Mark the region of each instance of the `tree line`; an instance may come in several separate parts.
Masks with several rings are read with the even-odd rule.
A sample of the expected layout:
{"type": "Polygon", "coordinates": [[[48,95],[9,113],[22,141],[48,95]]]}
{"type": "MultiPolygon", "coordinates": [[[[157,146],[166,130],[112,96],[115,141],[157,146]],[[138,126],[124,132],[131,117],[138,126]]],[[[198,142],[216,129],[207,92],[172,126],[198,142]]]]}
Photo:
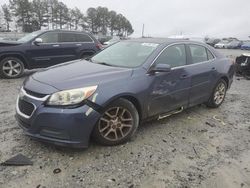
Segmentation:
{"type": "Polygon", "coordinates": [[[86,30],[91,32],[94,34],[103,33],[101,34],[106,35],[110,33],[112,37],[113,35],[126,36],[131,35],[134,31],[132,26],[129,20],[124,16],[116,12],[105,7],[89,8],[85,14],[78,8],[76,7],[72,9],[62,2],[55,0],[9,0],[9,3],[2,5],[0,17],[2,17],[0,25],[5,25],[7,31],[10,31],[10,26],[15,24],[15,29],[21,28],[22,32],[32,32],[44,28],[53,29],[86,30]]]}

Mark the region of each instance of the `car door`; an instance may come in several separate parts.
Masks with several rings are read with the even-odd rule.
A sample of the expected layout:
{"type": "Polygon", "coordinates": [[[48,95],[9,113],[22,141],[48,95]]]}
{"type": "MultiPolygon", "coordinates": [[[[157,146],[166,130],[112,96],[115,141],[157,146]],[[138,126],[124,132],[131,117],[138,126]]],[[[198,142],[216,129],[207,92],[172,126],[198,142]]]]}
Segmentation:
{"type": "Polygon", "coordinates": [[[213,78],[216,78],[215,57],[210,51],[209,49],[201,45],[193,44],[189,44],[187,49],[188,53],[189,59],[187,70],[188,71],[190,76],[191,76],[191,84],[189,101],[189,105],[191,106],[202,103],[208,100],[210,95],[213,88],[212,87],[213,78]]]}
{"type": "Polygon", "coordinates": [[[79,43],[77,40],[77,34],[73,32],[62,32],[60,33],[60,37],[59,39],[63,54],[62,61],[63,62],[70,61],[76,59],[78,59],[79,50],[82,45],[80,41],[79,43]]]}
{"type": "Polygon", "coordinates": [[[35,44],[33,40],[30,47],[30,48],[27,52],[31,60],[32,64],[32,68],[45,67],[51,66],[61,62],[63,53],[60,47],[59,40],[59,33],[57,32],[47,32],[37,37],[42,39],[42,42],[38,44],[35,44]]]}
{"type": "Polygon", "coordinates": [[[190,85],[190,78],[186,70],[186,49],[184,44],[176,44],[165,48],[156,60],[153,66],[157,64],[169,64],[171,67],[171,71],[167,73],[157,73],[150,75],[153,79],[150,90],[150,94],[149,98],[148,107],[149,116],[160,114],[174,110],[184,107],[185,108],[188,104],[188,100],[190,85]]]}
{"type": "Polygon", "coordinates": [[[76,44],[79,48],[77,49],[77,53],[79,58],[89,58],[87,57],[91,56],[97,52],[95,51],[98,51],[99,46],[95,44],[94,40],[86,33],[76,33],[76,44]]]}

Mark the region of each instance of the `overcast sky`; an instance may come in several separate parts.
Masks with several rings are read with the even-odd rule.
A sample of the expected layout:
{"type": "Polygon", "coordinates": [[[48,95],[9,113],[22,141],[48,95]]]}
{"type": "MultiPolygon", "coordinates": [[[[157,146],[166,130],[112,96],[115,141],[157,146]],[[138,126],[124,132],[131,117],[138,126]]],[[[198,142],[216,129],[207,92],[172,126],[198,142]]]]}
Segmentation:
{"type": "MultiPolygon", "coordinates": [[[[194,36],[198,37],[207,35],[217,37],[227,37],[231,36],[246,39],[250,36],[250,0],[174,0],[101,0],[60,0],[72,8],[77,7],[86,13],[87,8],[92,7],[104,6],[119,13],[121,13],[130,20],[135,31],[133,35],[134,37],[141,36],[143,22],[145,25],[145,36],[166,37],[172,35],[178,35],[182,32],[183,35],[194,36]]],[[[1,2],[9,2],[6,0],[0,0],[1,2]]]]}

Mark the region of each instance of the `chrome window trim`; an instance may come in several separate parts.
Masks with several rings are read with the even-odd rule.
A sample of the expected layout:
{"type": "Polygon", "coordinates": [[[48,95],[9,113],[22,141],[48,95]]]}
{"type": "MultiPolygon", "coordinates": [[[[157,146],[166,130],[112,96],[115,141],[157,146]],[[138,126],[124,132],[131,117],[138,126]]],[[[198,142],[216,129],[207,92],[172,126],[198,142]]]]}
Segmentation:
{"type": "Polygon", "coordinates": [[[18,103],[19,103],[19,97],[20,99],[19,95],[18,95],[16,103],[16,110],[17,114],[21,116],[26,119],[30,119],[36,110],[37,109],[35,104],[34,104],[30,102],[28,102],[34,106],[34,109],[30,116],[29,116],[25,114],[20,111],[18,103]]]}
{"type": "Polygon", "coordinates": [[[209,61],[198,62],[200,63],[188,64],[183,66],[179,66],[171,68],[171,70],[173,70],[181,68],[188,67],[201,64],[210,63],[214,60],[207,60],[209,61]]]}
{"type": "MultiPolygon", "coordinates": [[[[91,42],[60,42],[48,43],[42,43],[39,45],[43,45],[44,44],[44,45],[55,44],[66,44],[71,43],[71,44],[86,43],[91,43],[91,44],[95,43],[95,42],[92,37],[88,34],[83,34],[85,35],[86,35],[93,41],[91,42]]],[[[48,32],[44,33],[40,35],[39,36],[39,37],[35,37],[33,41],[32,42],[33,45],[35,45],[34,42],[36,38],[40,38],[40,36],[44,35],[43,34],[49,33],[51,32],[48,32]]],[[[82,34],[82,33],[67,32],[64,33],[78,34],[82,34]]],[[[58,32],[58,34],[62,33],[64,32],[58,32]]]]}
{"type": "MultiPolygon", "coordinates": [[[[70,44],[68,43],[73,44],[86,43],[93,44],[96,42],[56,42],[54,43],[42,43],[38,45],[48,45],[52,44],[50,45],[55,44],[70,44]]],[[[35,45],[33,40],[32,44],[33,42],[33,45],[35,45]]]]}
{"type": "MultiPolygon", "coordinates": [[[[168,45],[163,48],[159,54],[155,57],[153,61],[149,67],[148,72],[151,68],[155,63],[155,62],[158,58],[163,52],[163,51],[169,47],[176,45],[181,45],[179,44],[188,45],[192,44],[195,45],[199,45],[206,48],[208,50],[209,50],[214,57],[214,59],[209,60],[202,62],[192,64],[188,64],[181,66],[179,66],[171,68],[173,70],[180,68],[185,68],[183,67],[191,66],[199,64],[207,63],[213,61],[217,59],[214,53],[210,50],[204,45],[198,43],[192,42],[188,42],[189,41],[185,42],[176,42],[168,45]]],[[[187,54],[186,55],[187,57],[187,54]]]]}

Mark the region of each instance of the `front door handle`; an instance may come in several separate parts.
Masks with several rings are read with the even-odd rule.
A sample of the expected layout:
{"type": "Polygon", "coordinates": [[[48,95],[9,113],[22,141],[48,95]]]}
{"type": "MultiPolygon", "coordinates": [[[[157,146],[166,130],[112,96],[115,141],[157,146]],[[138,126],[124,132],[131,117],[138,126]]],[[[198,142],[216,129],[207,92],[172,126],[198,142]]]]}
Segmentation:
{"type": "Polygon", "coordinates": [[[56,44],[51,46],[55,47],[59,47],[61,45],[56,44]]]}
{"type": "Polygon", "coordinates": [[[76,46],[82,46],[82,44],[76,44],[76,46]]]}
{"type": "Polygon", "coordinates": [[[212,70],[216,70],[216,68],[214,67],[212,67],[212,70]]]}

